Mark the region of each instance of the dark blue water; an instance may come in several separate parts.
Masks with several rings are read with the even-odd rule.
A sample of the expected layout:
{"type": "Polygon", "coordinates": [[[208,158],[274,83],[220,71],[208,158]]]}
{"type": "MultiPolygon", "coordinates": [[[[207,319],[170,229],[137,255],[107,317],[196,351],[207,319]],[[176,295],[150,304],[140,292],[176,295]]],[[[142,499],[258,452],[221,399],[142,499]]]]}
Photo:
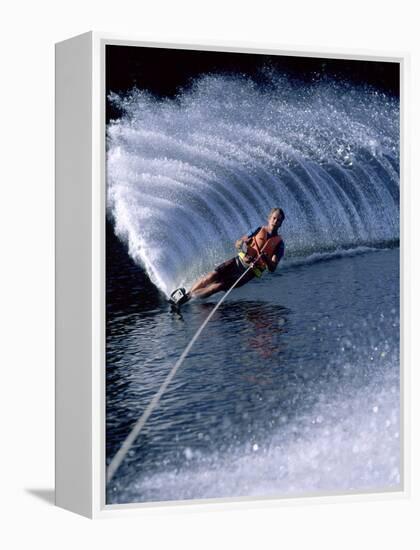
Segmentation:
{"type": "MultiPolygon", "coordinates": [[[[399,389],[399,248],[352,251],[293,264],[285,262],[282,268],[233,292],[219,309],[196,344],[106,490],[108,503],[175,500],[217,497],[284,495],[316,492],[397,488],[400,480],[399,389]]],[[[129,258],[118,242],[109,235],[107,287],[107,458],[109,462],[218,298],[202,303],[188,303],[180,315],[171,313],[163,297],[129,258]]]]}

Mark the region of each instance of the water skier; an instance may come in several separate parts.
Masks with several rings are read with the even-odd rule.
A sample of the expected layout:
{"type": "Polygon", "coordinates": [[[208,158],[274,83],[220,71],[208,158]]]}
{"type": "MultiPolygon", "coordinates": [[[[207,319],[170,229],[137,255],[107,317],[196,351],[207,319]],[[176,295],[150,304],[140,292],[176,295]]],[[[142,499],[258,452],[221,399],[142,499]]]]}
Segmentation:
{"type": "Polygon", "coordinates": [[[220,291],[227,291],[246,272],[242,278],[236,286],[239,287],[245,284],[255,277],[261,277],[265,269],[273,273],[284,254],[284,242],[278,231],[285,218],[283,210],[279,208],[273,208],[269,213],[267,225],[258,228],[250,234],[239,239],[234,243],[238,253],[235,257],[222,263],[211,272],[197,280],[187,293],[184,288],[176,289],[171,295],[170,301],[176,305],[180,305],[192,298],[206,298],[220,291]]]}

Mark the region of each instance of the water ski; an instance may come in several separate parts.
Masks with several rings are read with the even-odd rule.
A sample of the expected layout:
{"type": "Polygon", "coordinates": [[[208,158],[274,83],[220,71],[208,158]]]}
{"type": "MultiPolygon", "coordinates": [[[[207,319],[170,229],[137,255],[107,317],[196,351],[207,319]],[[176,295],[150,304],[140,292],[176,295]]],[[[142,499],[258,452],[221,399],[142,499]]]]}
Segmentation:
{"type": "Polygon", "coordinates": [[[179,306],[187,302],[190,298],[189,294],[186,292],[185,288],[179,288],[172,292],[170,296],[169,302],[173,305],[175,306],[179,306]]]}

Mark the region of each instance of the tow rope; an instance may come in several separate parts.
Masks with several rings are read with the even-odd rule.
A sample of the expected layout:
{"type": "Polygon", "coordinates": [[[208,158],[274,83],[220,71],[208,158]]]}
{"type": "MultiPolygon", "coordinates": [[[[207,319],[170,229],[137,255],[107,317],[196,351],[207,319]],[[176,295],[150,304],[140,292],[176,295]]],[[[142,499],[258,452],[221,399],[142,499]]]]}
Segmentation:
{"type": "Polygon", "coordinates": [[[107,468],[107,483],[110,482],[146,423],[152,413],[159,403],[162,396],[184,361],[196,341],[214,314],[223,302],[235,287],[261,257],[266,243],[265,243],[258,256],[251,265],[247,268],[222,297],[196,332],[180,357],[167,376],[157,392],[152,399],[122,444],[118,451],[114,456],[107,468]]]}

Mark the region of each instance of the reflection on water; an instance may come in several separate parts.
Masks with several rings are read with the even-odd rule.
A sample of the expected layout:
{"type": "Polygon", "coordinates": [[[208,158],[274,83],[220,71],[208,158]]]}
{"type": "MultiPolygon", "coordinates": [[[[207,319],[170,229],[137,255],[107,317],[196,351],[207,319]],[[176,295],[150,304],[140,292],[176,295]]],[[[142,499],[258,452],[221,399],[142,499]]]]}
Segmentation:
{"type": "MultiPolygon", "coordinates": [[[[218,310],[213,318],[223,324],[227,323],[230,332],[231,327],[236,328],[235,333],[238,338],[237,342],[237,346],[243,354],[250,350],[256,352],[262,359],[267,359],[275,353],[281,353],[281,346],[278,336],[287,332],[287,316],[291,311],[281,305],[256,302],[252,301],[236,301],[230,300],[228,308],[223,308],[218,310]],[[236,329],[240,327],[240,331],[236,329]]],[[[214,303],[198,304],[208,315],[213,308],[214,303]]]]}
{"type": "MultiPolygon", "coordinates": [[[[169,429],[174,430],[176,425],[181,426],[181,434],[177,434],[177,440],[195,439],[199,433],[219,429],[221,416],[225,425],[240,427],[242,414],[246,411],[246,416],[252,416],[253,409],[260,409],[270,404],[272,397],[268,392],[264,398],[255,392],[257,387],[274,386],[281,364],[281,356],[287,344],[281,340],[287,331],[288,310],[282,306],[249,302],[230,302],[228,306],[222,307],[216,312],[207,331],[192,350],[183,367],[162,399],[161,405],[151,418],[145,431],[158,428],[163,419],[169,429]]],[[[196,330],[212,310],[215,304],[195,303],[188,308],[182,319],[166,310],[148,315],[141,311],[119,319],[110,325],[110,340],[117,344],[115,350],[108,349],[108,381],[107,402],[109,435],[114,425],[118,430],[118,437],[107,437],[109,456],[116,451],[123,433],[127,434],[135,418],[140,415],[186,346],[196,330]]]]}
{"type": "MultiPolygon", "coordinates": [[[[281,353],[284,347],[276,336],[287,332],[287,308],[276,308],[275,317],[272,311],[268,312],[266,307],[256,306],[245,313],[245,318],[249,321],[249,325],[253,327],[253,332],[247,341],[249,347],[256,351],[264,359],[269,358],[275,354],[281,353]]],[[[244,348],[247,344],[243,342],[244,348]]]]}

